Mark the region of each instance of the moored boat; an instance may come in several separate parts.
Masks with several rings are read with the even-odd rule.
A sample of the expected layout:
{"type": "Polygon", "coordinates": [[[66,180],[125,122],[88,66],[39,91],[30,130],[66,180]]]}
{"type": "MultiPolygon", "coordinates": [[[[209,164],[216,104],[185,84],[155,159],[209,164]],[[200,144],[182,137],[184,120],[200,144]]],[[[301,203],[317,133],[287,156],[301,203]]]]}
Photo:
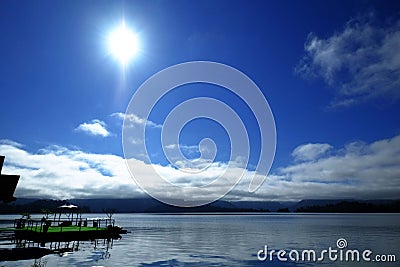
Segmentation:
{"type": "Polygon", "coordinates": [[[116,226],[114,218],[83,218],[77,207],[73,205],[64,205],[59,207],[58,212],[55,212],[53,216],[45,216],[41,219],[34,219],[22,217],[14,220],[14,225],[11,227],[0,229],[0,231],[9,231],[14,232],[16,239],[23,239],[38,242],[68,241],[101,239],[116,239],[122,237],[119,235],[128,233],[122,227],[116,226]]]}

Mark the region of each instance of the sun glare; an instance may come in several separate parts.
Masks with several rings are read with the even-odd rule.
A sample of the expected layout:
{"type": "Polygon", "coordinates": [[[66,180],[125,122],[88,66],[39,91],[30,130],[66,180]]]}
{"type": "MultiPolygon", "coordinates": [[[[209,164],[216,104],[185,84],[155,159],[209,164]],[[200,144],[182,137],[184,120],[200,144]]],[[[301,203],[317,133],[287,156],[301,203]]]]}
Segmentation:
{"type": "Polygon", "coordinates": [[[108,39],[108,48],[110,53],[124,66],[136,55],[139,49],[137,35],[130,30],[126,26],[124,21],[120,26],[109,34],[108,39]]]}

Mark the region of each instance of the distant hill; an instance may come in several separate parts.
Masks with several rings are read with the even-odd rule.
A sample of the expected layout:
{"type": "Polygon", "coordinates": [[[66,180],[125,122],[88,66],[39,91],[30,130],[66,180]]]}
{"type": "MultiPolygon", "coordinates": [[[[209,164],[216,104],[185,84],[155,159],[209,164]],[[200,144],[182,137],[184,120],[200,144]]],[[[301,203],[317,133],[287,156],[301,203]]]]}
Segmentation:
{"type": "Polygon", "coordinates": [[[400,213],[400,201],[359,201],[353,200],[351,201],[347,200],[345,201],[339,201],[335,203],[331,203],[323,205],[320,204],[308,206],[303,206],[296,209],[296,212],[306,212],[329,213],[400,213]]]}
{"type": "Polygon", "coordinates": [[[6,203],[0,203],[0,213],[4,214],[13,213],[20,214],[25,212],[34,213],[41,213],[43,208],[44,209],[54,210],[58,207],[64,204],[66,202],[64,201],[57,200],[35,199],[22,199],[17,201],[5,204],[6,203]]]}
{"type": "Polygon", "coordinates": [[[231,202],[234,207],[241,208],[251,208],[257,210],[269,210],[275,212],[279,210],[279,209],[288,208],[288,207],[296,204],[296,202],[284,202],[286,203],[271,201],[234,201],[236,202],[231,202]]]}
{"type": "Polygon", "coordinates": [[[302,212],[400,212],[400,201],[396,200],[363,200],[341,199],[333,199],[329,200],[323,199],[314,199],[304,200],[297,202],[254,201],[231,201],[219,200],[201,207],[189,208],[181,208],[168,205],[149,197],[144,198],[124,199],[76,199],[64,200],[26,199],[22,198],[8,204],[0,203],[0,214],[15,213],[19,214],[23,212],[37,213],[41,213],[42,209],[48,209],[54,211],[60,206],[67,203],[71,203],[78,206],[83,212],[102,213],[104,209],[113,209],[119,213],[157,213],[204,212],[302,212]]]}
{"type": "Polygon", "coordinates": [[[24,212],[37,213],[41,213],[42,209],[48,209],[54,211],[60,206],[67,203],[71,203],[78,206],[83,212],[101,213],[106,209],[113,209],[119,213],[149,213],[178,212],[249,212],[270,211],[263,208],[258,208],[246,207],[242,205],[237,206],[231,202],[223,201],[218,201],[204,206],[192,208],[183,208],[171,206],[151,198],[138,198],[134,199],[85,199],[55,200],[29,199],[19,199],[16,201],[8,204],[0,203],[0,213],[4,214],[11,213],[20,213],[24,212]]]}
{"type": "Polygon", "coordinates": [[[302,200],[289,207],[291,211],[297,211],[300,209],[308,207],[319,206],[335,205],[336,204],[344,201],[348,201],[350,202],[357,201],[354,199],[305,199],[303,200],[302,200]]]}

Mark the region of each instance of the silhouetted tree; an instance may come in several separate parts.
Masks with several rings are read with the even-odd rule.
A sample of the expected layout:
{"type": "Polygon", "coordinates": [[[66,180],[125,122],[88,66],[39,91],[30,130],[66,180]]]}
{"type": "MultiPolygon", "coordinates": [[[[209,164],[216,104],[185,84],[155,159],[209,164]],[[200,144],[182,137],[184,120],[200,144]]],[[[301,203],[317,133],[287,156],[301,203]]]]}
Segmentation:
{"type": "Polygon", "coordinates": [[[103,207],[102,211],[107,214],[105,215],[110,219],[112,219],[112,217],[116,210],[114,209],[109,208],[105,209],[103,207]]]}

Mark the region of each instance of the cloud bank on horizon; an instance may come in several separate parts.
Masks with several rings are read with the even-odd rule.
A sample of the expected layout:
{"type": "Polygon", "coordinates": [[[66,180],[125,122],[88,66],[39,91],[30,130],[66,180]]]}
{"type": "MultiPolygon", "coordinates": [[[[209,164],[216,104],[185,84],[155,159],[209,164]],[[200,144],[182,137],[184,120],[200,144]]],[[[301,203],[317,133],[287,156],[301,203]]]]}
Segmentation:
{"type": "MultiPolygon", "coordinates": [[[[231,174],[232,178],[245,170],[245,175],[239,183],[224,199],[231,200],[299,200],[307,198],[333,198],[386,199],[398,198],[400,183],[399,179],[400,175],[400,134],[392,138],[379,140],[369,144],[362,142],[352,142],[340,148],[335,148],[328,144],[306,144],[298,146],[293,152],[293,161],[290,165],[277,168],[275,172],[270,173],[265,183],[254,193],[247,192],[250,172],[238,166],[231,174]]],[[[28,152],[24,145],[10,140],[0,140],[0,151],[8,156],[4,169],[4,173],[17,173],[21,175],[21,179],[16,191],[16,197],[34,197],[59,199],[74,198],[132,198],[144,196],[142,190],[136,186],[128,171],[123,158],[115,155],[88,153],[78,150],[73,150],[60,146],[52,146],[43,148],[34,153],[28,152]]],[[[170,177],[170,181],[181,186],[197,186],[198,181],[206,181],[212,180],[225,170],[224,163],[214,163],[204,172],[200,173],[197,181],[189,180],[185,179],[185,174],[172,167],[146,163],[138,159],[131,158],[127,162],[138,169],[140,174],[145,176],[152,173],[149,168],[156,168],[170,177]]],[[[155,188],[165,193],[167,198],[184,197],[178,192],[169,192],[153,184],[155,188]]],[[[217,187],[211,194],[219,194],[217,187]]],[[[147,179],[151,183],[152,177],[147,179]]]]}

